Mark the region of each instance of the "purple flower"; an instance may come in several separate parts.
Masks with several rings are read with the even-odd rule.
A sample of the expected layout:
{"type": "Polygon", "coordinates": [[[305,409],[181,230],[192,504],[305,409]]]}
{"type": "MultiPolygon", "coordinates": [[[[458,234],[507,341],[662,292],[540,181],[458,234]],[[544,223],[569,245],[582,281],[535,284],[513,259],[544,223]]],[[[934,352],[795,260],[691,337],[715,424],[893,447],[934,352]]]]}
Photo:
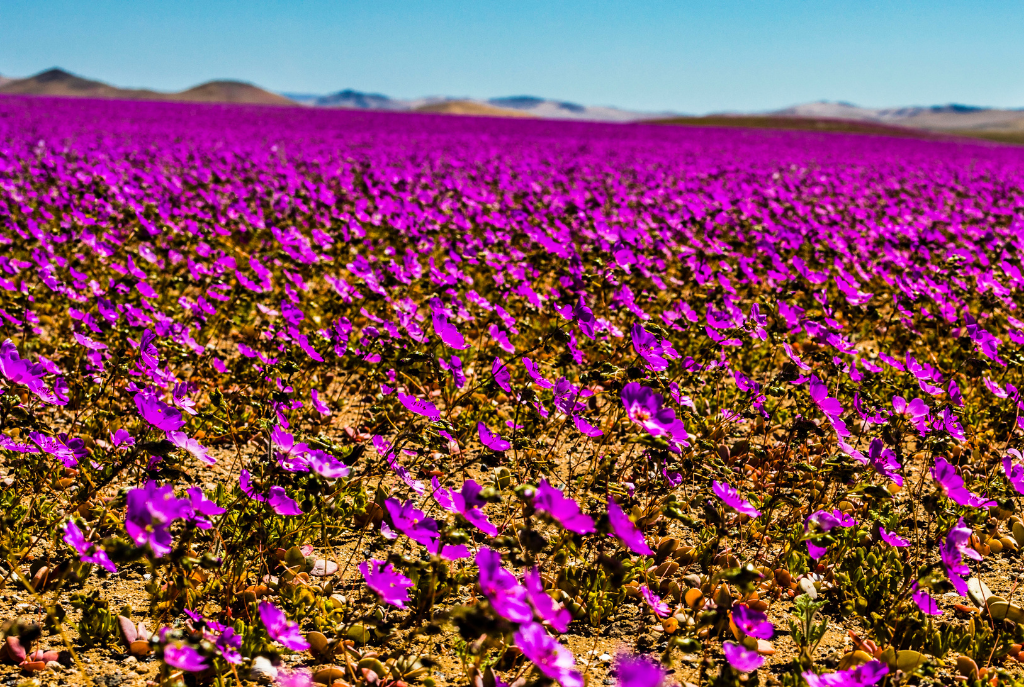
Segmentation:
{"type": "Polygon", "coordinates": [[[426,547],[431,554],[438,554],[440,538],[438,523],[422,511],[416,508],[411,500],[401,504],[396,499],[388,498],[385,502],[385,506],[393,522],[394,528],[410,538],[426,547]]]}
{"type": "Polygon", "coordinates": [[[737,603],[732,606],[732,618],[738,629],[746,635],[760,639],[771,639],[774,634],[774,627],[765,614],[752,609],[745,605],[737,603]]]}
{"type": "Polygon", "coordinates": [[[970,574],[970,570],[967,564],[962,561],[964,556],[974,560],[981,560],[981,555],[970,545],[970,540],[973,530],[967,526],[962,516],[956,525],[951,529],[946,538],[940,545],[940,558],[950,582],[961,596],[966,596],[968,591],[967,584],[961,577],[970,574]]]}
{"type": "Polygon", "coordinates": [[[762,513],[756,509],[747,501],[741,498],[736,489],[727,483],[714,481],[712,486],[714,494],[720,499],[729,507],[741,513],[753,518],[759,517],[762,513]]]}
{"type": "Polygon", "coordinates": [[[609,536],[613,535],[618,538],[631,550],[635,553],[646,556],[654,555],[654,551],[647,545],[643,534],[631,521],[628,516],[609,494],[608,499],[608,512],[609,522],[612,532],[609,536]]]}
{"type": "Polygon", "coordinates": [[[913,601],[924,614],[934,616],[938,616],[943,614],[942,610],[938,608],[937,601],[926,591],[922,589],[918,589],[912,596],[913,601]]]}
{"type": "Polygon", "coordinates": [[[643,599],[657,616],[664,618],[671,614],[671,608],[656,594],[646,585],[640,585],[639,590],[643,599]]]}
{"type": "Polygon", "coordinates": [[[489,429],[483,422],[478,422],[478,432],[481,443],[486,447],[497,452],[503,452],[511,449],[511,444],[496,433],[492,433],[489,429]]]}
{"type": "Polygon", "coordinates": [[[155,428],[167,432],[177,431],[186,424],[181,412],[171,406],[160,401],[152,390],[146,390],[135,394],[134,399],[140,416],[155,428]]]}
{"type": "Polygon", "coordinates": [[[663,397],[652,390],[635,382],[630,382],[623,387],[621,397],[628,416],[631,421],[643,427],[654,437],[665,437],[678,453],[676,446],[689,446],[688,435],[682,421],[677,418],[673,409],[663,406],[663,397]]]}
{"type": "Polygon", "coordinates": [[[298,624],[288,620],[286,614],[269,602],[260,602],[259,609],[260,617],[271,638],[287,648],[296,651],[303,651],[309,649],[310,645],[301,634],[298,624]]]}
{"type": "Polygon", "coordinates": [[[622,655],[617,658],[615,663],[616,681],[616,687],[664,687],[667,676],[666,671],[658,664],[643,656],[634,656],[622,655]]]}
{"type": "Polygon", "coordinates": [[[801,674],[809,687],[869,687],[880,681],[889,671],[888,665],[877,660],[864,664],[854,669],[839,671],[831,674],[817,675],[811,671],[806,671],[801,674]]]}
{"type": "Polygon", "coordinates": [[[270,487],[267,502],[278,515],[294,516],[303,514],[296,501],[289,497],[283,487],[275,486],[270,487]]]}
{"type": "Polygon", "coordinates": [[[316,388],[311,388],[311,398],[312,404],[315,410],[324,417],[329,416],[332,414],[331,408],[320,400],[319,393],[316,388]]]}
{"type": "Polygon", "coordinates": [[[524,656],[534,664],[541,673],[557,682],[563,687],[584,687],[584,681],[579,672],[575,670],[575,660],[571,651],[561,645],[537,623],[529,622],[520,627],[515,634],[515,644],[522,652],[524,656]]]}
{"type": "Polygon", "coordinates": [[[347,476],[350,472],[350,468],[330,454],[316,449],[312,449],[307,452],[307,457],[311,470],[315,473],[326,479],[336,479],[347,476]]]}
{"type": "Polygon", "coordinates": [[[534,496],[534,506],[538,510],[546,513],[566,529],[577,534],[586,534],[594,532],[594,523],[590,516],[583,514],[575,500],[564,496],[562,492],[549,484],[546,480],[542,478],[534,496]]]}
{"type": "Polygon", "coordinates": [[[435,333],[439,336],[443,343],[455,349],[466,349],[467,345],[464,338],[457,329],[454,324],[449,323],[446,315],[441,309],[435,308],[432,314],[432,321],[435,333]]]}
{"type": "Polygon", "coordinates": [[[433,422],[440,422],[440,414],[435,405],[427,401],[420,400],[413,396],[399,392],[397,396],[402,405],[411,412],[426,417],[433,422]]]}
{"type": "Polygon", "coordinates": [[[809,389],[811,400],[816,404],[832,425],[837,435],[843,438],[851,435],[840,417],[844,411],[838,400],[828,396],[828,390],[826,384],[819,379],[815,374],[810,377],[809,389]]]}
{"type": "Polygon", "coordinates": [[[937,483],[942,492],[952,500],[960,505],[978,508],[989,508],[997,503],[993,500],[987,500],[977,496],[965,488],[963,478],[957,473],[956,468],[940,455],[936,459],[935,464],[931,472],[933,478],[937,483]]]}
{"type": "Polygon", "coordinates": [[[170,552],[173,542],[169,527],[174,520],[188,518],[192,512],[192,507],[188,499],[175,498],[172,485],[165,485],[159,488],[154,481],[148,481],[145,486],[128,491],[125,528],[137,547],[149,545],[155,557],[159,558],[170,552]]]}
{"type": "Polygon", "coordinates": [[[765,659],[755,651],[749,650],[739,644],[729,641],[723,642],[723,651],[728,662],[735,670],[744,673],[752,672],[758,670],[763,664],[765,659]]]}
{"type": "Polygon", "coordinates": [[[85,563],[92,563],[102,567],[112,574],[118,571],[105,551],[97,545],[90,545],[86,540],[81,530],[72,520],[68,520],[64,529],[63,541],[74,549],[79,555],[80,560],[85,563]],[[92,550],[92,555],[88,552],[92,550]]]}
{"type": "Polygon", "coordinates": [[[47,391],[42,378],[46,375],[47,371],[46,367],[38,362],[34,364],[20,357],[16,346],[10,339],[6,339],[0,346],[0,373],[11,383],[27,386],[31,392],[38,394],[47,391]]]}
{"type": "Polygon", "coordinates": [[[881,539],[891,546],[896,547],[906,547],[910,545],[909,541],[892,533],[885,530],[885,528],[880,526],[879,528],[879,532],[881,539]]]}
{"type": "Polygon", "coordinates": [[[1003,459],[1002,463],[1006,477],[1011,484],[1018,493],[1024,494],[1024,466],[1014,463],[1012,459],[1024,460],[1018,450],[1014,449],[1007,449],[1007,454],[1003,459]]]}
{"type": "Polygon", "coordinates": [[[190,646],[186,645],[176,646],[178,645],[170,644],[163,649],[163,656],[164,662],[174,668],[188,672],[201,672],[211,667],[206,663],[206,659],[190,646]]]}
{"type": "Polygon", "coordinates": [[[197,487],[192,487],[186,490],[191,508],[191,514],[186,518],[195,523],[201,529],[210,529],[212,525],[207,518],[210,516],[221,515],[227,511],[218,505],[214,501],[207,499],[201,488],[197,487]]]}
{"type": "Polygon", "coordinates": [[[212,464],[216,463],[216,459],[210,456],[206,447],[202,446],[199,442],[182,432],[176,431],[170,431],[166,433],[167,439],[177,447],[189,453],[196,458],[205,463],[212,464]]]}
{"type": "Polygon", "coordinates": [[[890,449],[885,447],[881,438],[874,438],[871,442],[869,447],[868,458],[871,465],[878,473],[890,479],[899,486],[902,486],[904,481],[902,475],[897,472],[901,467],[900,463],[897,461],[895,453],[890,449]]]}
{"type": "Polygon", "coordinates": [[[394,570],[393,565],[377,560],[362,562],[358,567],[370,589],[377,593],[384,602],[403,609],[408,599],[408,589],[415,585],[411,580],[394,570]]]}
{"type": "Polygon", "coordinates": [[[527,591],[517,580],[513,574],[501,567],[502,558],[500,553],[482,546],[475,559],[479,572],[479,584],[482,592],[496,612],[511,622],[528,623],[534,618],[531,609],[527,602],[527,591]]]}
{"type": "Polygon", "coordinates": [[[641,323],[637,322],[632,327],[631,334],[633,345],[637,353],[646,363],[651,370],[657,372],[668,368],[669,363],[663,356],[662,342],[656,337],[645,330],[641,323]]]}
{"type": "Polygon", "coordinates": [[[495,383],[503,390],[507,393],[511,393],[511,375],[508,368],[499,358],[495,357],[491,370],[495,383]]]}
{"type": "Polygon", "coordinates": [[[481,507],[486,503],[479,496],[482,490],[481,486],[473,480],[466,480],[458,493],[441,487],[437,477],[432,477],[432,484],[435,499],[444,510],[461,514],[466,520],[478,528],[485,534],[492,537],[498,534],[498,528],[488,521],[481,507]]]}
{"type": "Polygon", "coordinates": [[[579,431],[586,436],[593,438],[603,435],[603,431],[597,427],[592,425],[579,415],[573,415],[572,417],[574,424],[578,431],[579,431]]]}
{"type": "Polygon", "coordinates": [[[534,568],[524,575],[524,581],[528,600],[533,607],[538,618],[549,623],[557,632],[565,632],[572,619],[571,613],[560,604],[556,603],[544,590],[542,578],[538,569],[534,568]]]}
{"type": "Polygon", "coordinates": [[[551,388],[554,386],[552,382],[545,378],[541,373],[537,365],[529,358],[523,356],[522,362],[532,380],[541,388],[551,388]]]}

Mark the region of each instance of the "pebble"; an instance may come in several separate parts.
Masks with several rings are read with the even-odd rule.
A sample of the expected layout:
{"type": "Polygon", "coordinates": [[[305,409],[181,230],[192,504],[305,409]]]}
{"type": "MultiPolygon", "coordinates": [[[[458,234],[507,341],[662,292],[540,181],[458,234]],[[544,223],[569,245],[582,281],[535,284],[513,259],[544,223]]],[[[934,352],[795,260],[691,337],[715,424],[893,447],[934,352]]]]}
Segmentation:
{"type": "Polygon", "coordinates": [[[278,673],[277,668],[273,666],[267,658],[262,656],[257,656],[253,661],[250,673],[250,679],[262,684],[272,684],[276,680],[278,673]]]}
{"type": "Polygon", "coordinates": [[[816,599],[818,595],[818,592],[814,585],[814,582],[808,578],[802,578],[799,582],[799,588],[812,599],[816,599]]]}
{"type": "Polygon", "coordinates": [[[134,665],[138,663],[138,659],[134,656],[129,655],[126,659],[124,659],[123,663],[129,666],[134,665]]]}
{"type": "Polygon", "coordinates": [[[46,668],[56,673],[61,673],[64,669],[63,665],[56,661],[50,661],[46,663],[46,668]]]}
{"type": "Polygon", "coordinates": [[[610,662],[612,658],[608,653],[604,653],[599,656],[599,660],[603,662],[610,662]]]}

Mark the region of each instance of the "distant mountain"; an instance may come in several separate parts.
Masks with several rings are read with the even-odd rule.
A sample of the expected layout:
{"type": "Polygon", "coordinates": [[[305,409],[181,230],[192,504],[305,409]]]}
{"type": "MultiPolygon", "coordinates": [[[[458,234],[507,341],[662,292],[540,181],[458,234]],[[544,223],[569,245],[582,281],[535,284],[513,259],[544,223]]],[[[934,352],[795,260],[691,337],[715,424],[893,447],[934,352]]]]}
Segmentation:
{"type": "Polygon", "coordinates": [[[13,79],[0,84],[0,94],[97,98],[106,99],[151,100],[198,102],[222,102],[256,104],[295,105],[295,102],[285,97],[259,88],[251,84],[237,81],[211,81],[177,93],[166,93],[143,89],[123,89],[98,81],[88,79],[54,68],[24,79],[13,79]]]}
{"type": "Polygon", "coordinates": [[[587,120],[596,121],[635,121],[671,115],[666,113],[660,115],[622,110],[614,108],[585,106],[569,102],[552,100],[531,96],[514,96],[494,98],[483,100],[445,96],[403,100],[394,98],[378,93],[368,93],[349,89],[326,95],[287,93],[282,94],[299,103],[310,106],[393,111],[421,111],[441,113],[477,114],[495,116],[529,116],[545,118],[587,120]]]}
{"type": "Polygon", "coordinates": [[[446,100],[422,105],[415,108],[417,112],[502,117],[533,117],[531,114],[513,109],[497,107],[471,100],[446,100]]]}
{"type": "Polygon", "coordinates": [[[771,117],[801,117],[838,119],[873,122],[934,131],[955,132],[989,132],[1024,133],[1024,109],[997,109],[958,104],[874,109],[858,107],[848,103],[822,101],[803,104],[767,113],[771,117]]]}

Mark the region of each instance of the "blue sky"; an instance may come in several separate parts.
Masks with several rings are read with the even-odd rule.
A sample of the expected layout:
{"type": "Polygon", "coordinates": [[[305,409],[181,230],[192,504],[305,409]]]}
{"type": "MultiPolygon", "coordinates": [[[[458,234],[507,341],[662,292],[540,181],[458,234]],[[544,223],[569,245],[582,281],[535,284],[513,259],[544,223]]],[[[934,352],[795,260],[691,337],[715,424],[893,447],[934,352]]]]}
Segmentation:
{"type": "Polygon", "coordinates": [[[598,0],[449,1],[371,0],[356,3],[319,0],[88,1],[4,0],[0,4],[0,75],[24,76],[55,66],[121,86],[179,90],[213,78],[239,78],[276,91],[324,93],[351,88],[402,97],[446,95],[482,98],[525,94],[643,110],[697,113],[728,110],[760,111],[818,99],[841,100],[869,106],[957,103],[1024,108],[1024,2],[826,0],[625,2],[598,0]]]}

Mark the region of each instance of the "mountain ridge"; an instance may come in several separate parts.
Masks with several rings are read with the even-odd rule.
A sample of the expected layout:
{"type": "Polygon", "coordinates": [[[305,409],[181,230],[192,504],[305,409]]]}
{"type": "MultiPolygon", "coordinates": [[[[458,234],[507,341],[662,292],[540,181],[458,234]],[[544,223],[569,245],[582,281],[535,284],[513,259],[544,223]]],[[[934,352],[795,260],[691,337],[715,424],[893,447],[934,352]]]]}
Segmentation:
{"type": "Polygon", "coordinates": [[[651,113],[606,106],[593,106],[529,95],[516,95],[481,99],[453,96],[435,96],[407,99],[394,98],[378,92],[364,92],[349,88],[326,94],[276,93],[244,81],[224,79],[209,81],[178,92],[123,88],[83,77],[59,68],[52,68],[26,78],[13,78],[0,75],[0,94],[10,94],[138,100],[238,103],[285,106],[473,115],[613,122],[645,122],[716,126],[745,126],[831,130],[870,130],[901,129],[987,137],[1002,140],[1024,142],[1024,109],[994,108],[955,103],[939,105],[866,108],[849,102],[821,100],[769,111],[752,113],[722,112],[696,116],[669,112],[651,113]]]}

